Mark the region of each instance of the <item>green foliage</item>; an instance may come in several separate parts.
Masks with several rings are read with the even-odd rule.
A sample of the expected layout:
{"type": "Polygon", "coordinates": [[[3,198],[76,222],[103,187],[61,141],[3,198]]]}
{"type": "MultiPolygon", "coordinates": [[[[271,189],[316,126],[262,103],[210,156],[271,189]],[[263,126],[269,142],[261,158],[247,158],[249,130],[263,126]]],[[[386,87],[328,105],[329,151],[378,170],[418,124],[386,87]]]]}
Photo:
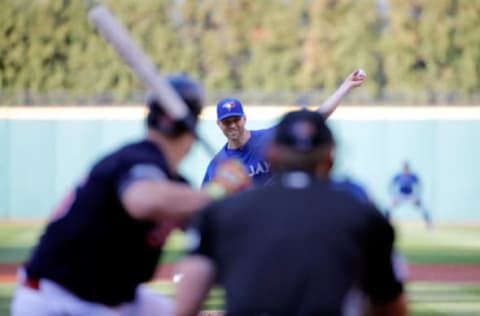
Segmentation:
{"type": "Polygon", "coordinates": [[[447,0],[410,2],[399,0],[392,0],[391,4],[392,19],[389,28],[385,54],[386,58],[386,72],[392,74],[396,73],[396,76],[389,76],[389,88],[394,89],[400,87],[419,90],[428,93],[429,98],[435,98],[434,92],[443,91],[454,91],[471,93],[479,90],[480,86],[478,66],[480,36],[471,27],[480,20],[480,5],[477,1],[447,0]]]}
{"type": "MultiPolygon", "coordinates": [[[[352,70],[358,67],[365,68],[370,77],[365,89],[380,98],[385,92],[407,91],[416,96],[414,100],[436,102],[437,93],[450,92],[467,97],[480,91],[480,38],[477,27],[480,16],[480,2],[468,0],[388,0],[388,10],[382,15],[378,11],[378,0],[304,0],[300,1],[284,0],[179,1],[167,0],[108,0],[104,1],[125,24],[138,42],[165,72],[184,71],[201,80],[209,90],[309,91],[316,90],[332,90],[352,70]]],[[[127,100],[135,92],[144,87],[88,22],[85,3],[77,0],[0,0],[0,93],[4,101],[19,94],[25,102],[29,95],[51,95],[61,91],[72,98],[111,94],[113,101],[127,100]]]]}

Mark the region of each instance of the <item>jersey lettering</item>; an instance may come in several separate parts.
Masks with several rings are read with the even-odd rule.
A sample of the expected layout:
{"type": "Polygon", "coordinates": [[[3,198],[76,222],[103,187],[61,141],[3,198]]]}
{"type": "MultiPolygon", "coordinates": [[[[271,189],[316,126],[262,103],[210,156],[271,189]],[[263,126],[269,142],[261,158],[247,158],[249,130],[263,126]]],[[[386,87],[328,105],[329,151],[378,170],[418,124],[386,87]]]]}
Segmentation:
{"type": "Polygon", "coordinates": [[[270,171],[270,165],[268,162],[262,161],[255,164],[250,164],[248,167],[248,172],[250,177],[252,177],[259,174],[265,173],[269,173],[270,171]]]}

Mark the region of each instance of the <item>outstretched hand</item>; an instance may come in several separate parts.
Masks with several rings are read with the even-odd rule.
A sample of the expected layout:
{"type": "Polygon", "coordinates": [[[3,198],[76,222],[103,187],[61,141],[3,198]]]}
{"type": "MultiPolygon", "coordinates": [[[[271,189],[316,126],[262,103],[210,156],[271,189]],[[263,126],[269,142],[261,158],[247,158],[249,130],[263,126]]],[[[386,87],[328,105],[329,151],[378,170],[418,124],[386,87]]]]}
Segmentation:
{"type": "Polygon", "coordinates": [[[342,85],[343,86],[344,86],[349,90],[356,88],[362,85],[366,79],[366,74],[363,70],[359,69],[357,69],[348,76],[344,81],[342,85]]]}
{"type": "Polygon", "coordinates": [[[366,79],[366,74],[362,69],[357,69],[348,76],[337,90],[322,104],[318,110],[322,115],[327,118],[333,113],[340,103],[343,98],[354,88],[361,86],[366,79]]]}

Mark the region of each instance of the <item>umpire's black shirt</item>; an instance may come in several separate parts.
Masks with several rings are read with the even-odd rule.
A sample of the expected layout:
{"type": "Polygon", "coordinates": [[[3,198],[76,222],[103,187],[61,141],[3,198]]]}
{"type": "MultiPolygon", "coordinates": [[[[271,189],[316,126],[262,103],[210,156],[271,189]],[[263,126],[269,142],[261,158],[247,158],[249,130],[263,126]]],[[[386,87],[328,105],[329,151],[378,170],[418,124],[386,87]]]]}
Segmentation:
{"type": "Polygon", "coordinates": [[[338,190],[330,181],[314,179],[304,172],[289,172],[274,177],[271,185],[237,195],[212,204],[199,214],[191,231],[197,244],[192,243],[192,253],[207,256],[217,264],[220,283],[225,287],[228,316],[261,315],[343,315],[349,309],[359,307],[353,304],[361,291],[377,303],[388,301],[402,292],[402,284],[395,275],[392,265],[393,229],[380,213],[372,206],[357,200],[354,196],[343,190],[338,190]]]}
{"type": "Polygon", "coordinates": [[[26,267],[27,274],[34,278],[46,278],[54,281],[84,299],[109,305],[114,305],[134,300],[136,287],[139,283],[149,280],[153,275],[157,266],[161,249],[166,237],[175,224],[166,222],[156,224],[148,221],[140,221],[131,217],[121,204],[121,195],[127,186],[138,179],[146,179],[185,181],[174,177],[169,173],[163,153],[151,141],[142,141],[124,147],[102,159],[94,166],[85,181],[65,199],[54,219],[48,226],[26,267]]]}

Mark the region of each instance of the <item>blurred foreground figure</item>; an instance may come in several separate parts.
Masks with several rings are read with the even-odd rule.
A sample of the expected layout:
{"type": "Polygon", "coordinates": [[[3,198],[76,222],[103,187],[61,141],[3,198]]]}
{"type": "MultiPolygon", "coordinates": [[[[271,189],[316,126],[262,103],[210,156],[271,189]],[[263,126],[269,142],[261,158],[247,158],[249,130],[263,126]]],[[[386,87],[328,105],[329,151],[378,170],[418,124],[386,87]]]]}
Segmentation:
{"type": "Polygon", "coordinates": [[[421,212],[426,225],[428,229],[432,229],[432,220],[429,212],[423,205],[421,197],[421,189],[420,180],[417,174],[413,173],[410,168],[408,161],[405,161],[401,172],[395,174],[390,183],[389,190],[391,197],[391,203],[390,208],[386,210],[386,217],[390,220],[392,211],[402,204],[409,203],[413,204],[421,212]]]}
{"type": "Polygon", "coordinates": [[[347,176],[342,178],[337,179],[333,179],[335,184],[336,184],[337,189],[342,190],[349,192],[355,196],[358,200],[363,202],[366,203],[373,203],[367,191],[364,186],[360,183],[347,176]]]}
{"type": "Polygon", "coordinates": [[[190,254],[180,264],[179,269],[184,275],[178,286],[176,316],[196,315],[209,290],[217,281],[224,287],[226,296],[226,312],[227,316],[254,315],[284,316],[307,315],[382,315],[406,315],[406,304],[403,292],[402,273],[394,261],[394,230],[383,215],[370,203],[358,198],[347,190],[339,190],[337,184],[330,180],[329,175],[333,162],[334,139],[321,114],[304,110],[288,113],[279,123],[272,142],[266,151],[273,170],[273,178],[270,184],[254,190],[246,191],[210,205],[198,214],[187,234],[190,241],[190,254]]]}
{"type": "Polygon", "coordinates": [[[94,165],[86,178],[65,199],[60,205],[30,258],[19,273],[19,279],[12,305],[12,316],[99,315],[146,315],[173,315],[173,301],[149,290],[140,284],[152,278],[157,267],[163,244],[171,230],[184,224],[196,211],[212,200],[212,194],[216,197],[248,186],[249,178],[239,163],[227,163],[221,166],[219,174],[213,181],[213,185],[202,191],[193,190],[177,172],[177,168],[183,157],[187,154],[195,139],[195,125],[202,106],[203,96],[201,87],[185,75],[167,77],[170,83],[192,111],[188,120],[176,121],[167,116],[154,98],[148,101],[149,109],[146,121],[148,129],[145,139],[125,146],[107,155],[94,165]]]}

